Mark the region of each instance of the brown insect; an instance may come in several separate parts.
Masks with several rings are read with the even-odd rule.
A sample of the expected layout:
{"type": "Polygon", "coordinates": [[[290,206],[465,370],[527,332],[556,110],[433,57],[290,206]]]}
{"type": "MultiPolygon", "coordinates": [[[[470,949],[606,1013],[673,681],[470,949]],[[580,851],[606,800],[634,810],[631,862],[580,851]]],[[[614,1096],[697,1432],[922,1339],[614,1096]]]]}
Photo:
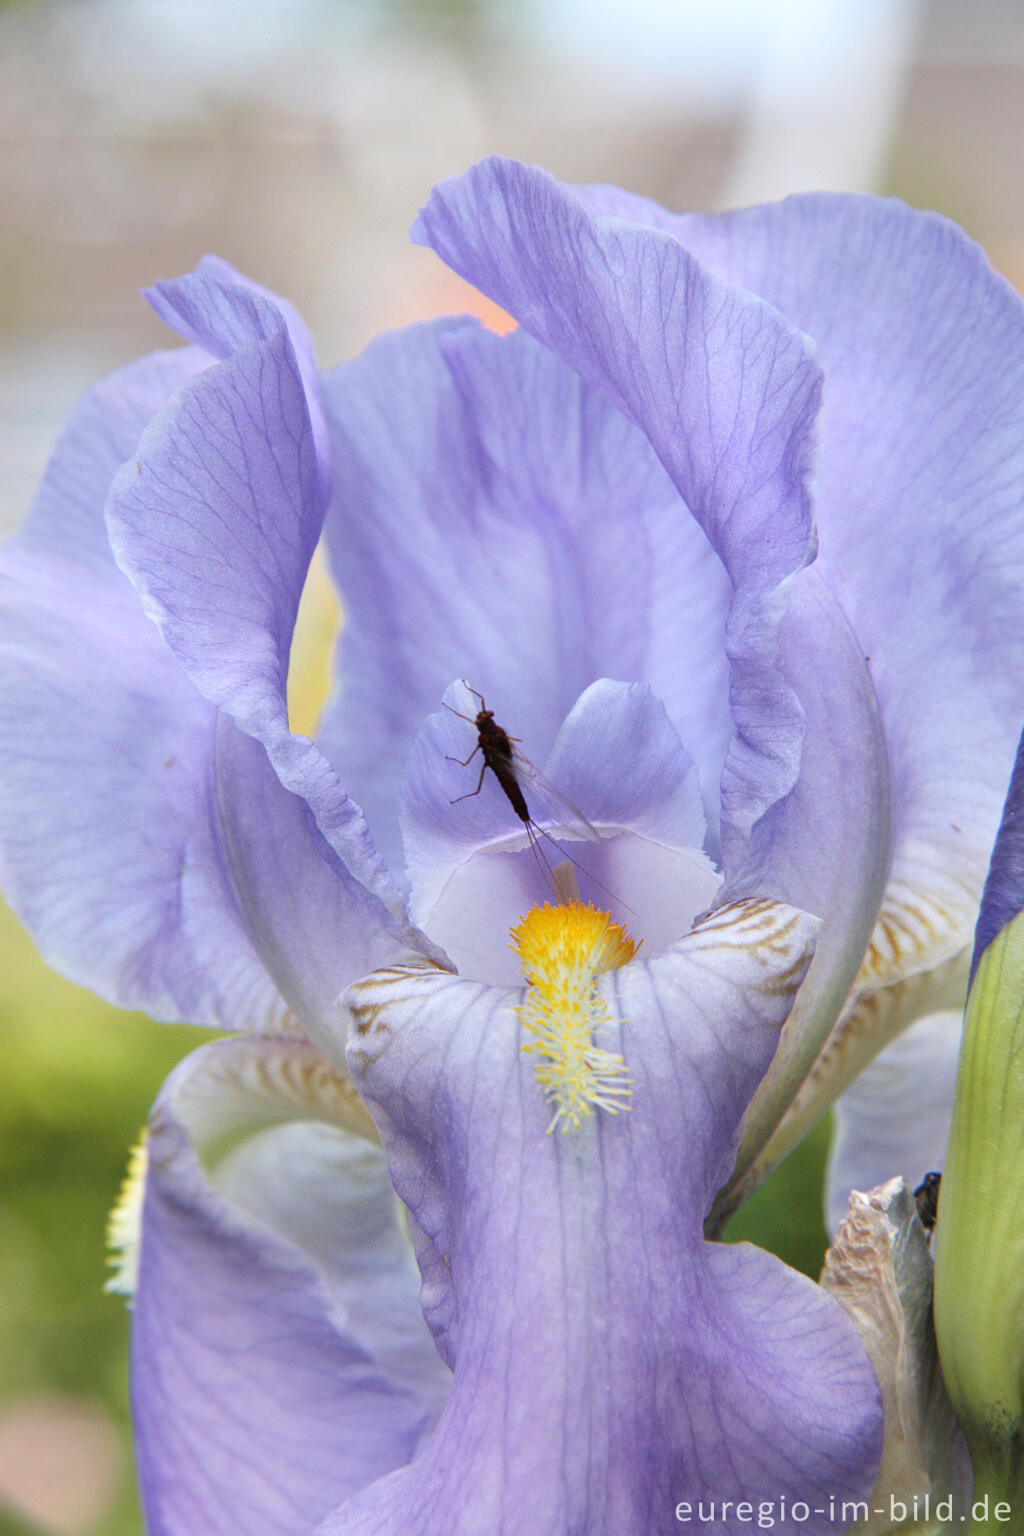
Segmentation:
{"type": "Polygon", "coordinates": [[[482,764],[476,789],[453,800],[452,804],[481,793],[485,772],[490,768],[517,815],[529,827],[532,823],[532,819],[516,775],[513,743],[521,739],[511,737],[494,719],[493,711],[486,709],[483,696],[470,689],[480,700],[481,708],[474,718],[462,715],[457,711],[451,711],[475,726],[478,734],[477,744],[465,761],[450,756],[446,759],[467,767],[477,752],[482,752],[482,764]]]}
{"type": "Polygon", "coordinates": [[[581,812],[551,785],[516,747],[520,739],[512,737],[497,723],[482,694],[466,685],[467,689],[481,702],[476,716],[465,715],[446,704],[445,708],[476,728],[477,744],[465,760],[448,755],[447,759],[466,767],[480,752],[483,758],[476,788],[450,802],[454,804],[481,793],[486,772],[490,769],[517,816],[523,824],[538,867],[557,897],[562,898],[563,887],[541,845],[540,839],[544,839],[557,849],[560,857],[581,868],[533,818],[524,791],[528,791],[535,802],[542,804],[560,826],[591,842],[600,842],[601,836],[581,812]]]}

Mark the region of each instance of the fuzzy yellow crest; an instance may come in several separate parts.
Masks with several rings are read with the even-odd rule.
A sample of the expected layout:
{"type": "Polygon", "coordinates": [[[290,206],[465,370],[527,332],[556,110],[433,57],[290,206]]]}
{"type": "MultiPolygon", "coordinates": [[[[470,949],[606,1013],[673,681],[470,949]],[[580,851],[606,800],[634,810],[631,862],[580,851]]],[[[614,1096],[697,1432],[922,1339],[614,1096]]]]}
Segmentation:
{"type": "Polygon", "coordinates": [[[611,1011],[595,985],[600,974],[622,966],[632,959],[639,947],[622,926],[593,906],[574,901],[561,905],[535,907],[511,933],[514,948],[518,951],[529,990],[518,1013],[528,1039],[522,1050],[540,1058],[536,1070],[537,1079],[554,1108],[549,1134],[560,1121],[564,1132],[576,1127],[598,1107],[612,1114],[628,1108],[633,1086],[623,1057],[595,1044],[596,1032],[612,1027],[611,1011]]]}

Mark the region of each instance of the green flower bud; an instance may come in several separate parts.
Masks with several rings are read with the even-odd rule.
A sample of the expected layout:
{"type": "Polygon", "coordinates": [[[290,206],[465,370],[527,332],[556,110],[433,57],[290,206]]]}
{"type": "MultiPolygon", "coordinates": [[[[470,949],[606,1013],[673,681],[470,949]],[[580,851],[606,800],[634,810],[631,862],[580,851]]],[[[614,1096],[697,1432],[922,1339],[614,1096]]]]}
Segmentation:
{"type": "Polygon", "coordinates": [[[974,1517],[971,1534],[1024,1529],[1024,912],[1019,912],[990,939],[977,962],[967,1008],[954,1115],[942,1181],[938,1215],[934,1303],[938,1346],[949,1395],[969,1445],[974,1471],[974,1517]],[[994,1515],[994,1509],[1008,1505],[1013,1514],[994,1515]]]}

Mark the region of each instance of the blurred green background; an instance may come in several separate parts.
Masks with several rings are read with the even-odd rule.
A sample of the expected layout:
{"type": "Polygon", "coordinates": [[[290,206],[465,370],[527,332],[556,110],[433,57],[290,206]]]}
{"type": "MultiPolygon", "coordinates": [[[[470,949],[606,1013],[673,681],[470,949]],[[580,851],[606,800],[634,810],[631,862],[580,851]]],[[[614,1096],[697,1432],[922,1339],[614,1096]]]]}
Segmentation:
{"type": "MultiPolygon", "coordinates": [[[[122,1181],[129,1147],[136,1139],[163,1076],[205,1033],[186,1026],[169,1027],[109,1006],[47,970],[9,908],[0,909],[0,1062],[0,1407],[18,1405],[20,1412],[0,1453],[0,1461],[34,1464],[51,1485],[50,1509],[62,1530],[138,1536],[139,1522],[128,1455],[127,1359],[129,1318],[123,1299],[103,1293],[107,1271],[104,1236],[107,1215],[122,1181]],[[75,1485],[63,1501],[51,1487],[76,1468],[75,1485]]],[[[0,1532],[38,1531],[0,1507],[0,1532]]]]}
{"type": "MultiPolygon", "coordinates": [[[[540,162],[568,181],[613,181],[678,208],[720,208],[820,186],[891,192],[957,217],[1013,280],[1024,275],[1024,9],[1019,0],[716,0],[342,0],[0,0],[0,532],[14,530],[30,501],[61,418],[86,383],[167,339],[134,290],[187,269],[210,248],[294,301],[305,314],[326,365],[352,354],[379,328],[478,303],[405,233],[432,182],[493,151],[540,162]]],[[[132,1146],[163,1076],[203,1035],[116,1011],[49,973],[9,912],[1,910],[0,939],[0,1532],[60,1536],[139,1536],[126,1428],[128,1314],[121,1299],[105,1295],[104,1227],[132,1146]]],[[[752,1238],[816,1277],[822,1260],[821,1179],[829,1129],[822,1127],[736,1219],[729,1235],[752,1238]]]]}

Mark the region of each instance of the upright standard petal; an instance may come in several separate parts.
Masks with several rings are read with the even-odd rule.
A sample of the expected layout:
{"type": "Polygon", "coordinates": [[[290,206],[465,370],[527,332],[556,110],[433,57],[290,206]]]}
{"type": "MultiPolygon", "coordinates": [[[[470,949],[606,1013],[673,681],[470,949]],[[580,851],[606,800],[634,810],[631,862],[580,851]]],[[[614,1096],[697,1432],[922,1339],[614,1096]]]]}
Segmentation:
{"type": "Polygon", "coordinates": [[[183,669],[202,694],[254,741],[250,751],[223,726],[218,732],[217,765],[218,823],[234,891],[271,973],[311,1034],[329,1051],[337,1044],[332,1013],[336,993],[363,970],[403,952],[437,953],[409,924],[402,901],[367,832],[361,813],[312,742],[289,733],[285,697],[289,651],[299,597],[324,513],[326,480],[303,378],[284,318],[271,303],[242,287],[192,276],[160,289],[160,310],[226,360],[209,369],[150,423],[135,455],[111,487],[107,515],[113,549],[183,669]],[[286,882],[294,894],[290,904],[280,900],[286,882]]]}
{"type": "Polygon", "coordinates": [[[274,304],[247,291],[193,278],[163,293],[177,299],[182,327],[235,364],[231,378],[197,347],[139,362],[87,396],[62,439],[28,524],[3,555],[5,711],[0,812],[7,888],[53,963],[116,1000],[166,1017],[257,1031],[288,1028],[291,1014],[341,1060],[333,1002],[340,988],[367,969],[415,949],[437,955],[411,928],[357,812],[310,743],[288,736],[281,695],[295,604],[326,490],[291,346],[274,304]],[[128,565],[148,548],[152,569],[137,578],[152,609],[177,590],[184,608],[169,648],[112,558],[102,515],[109,485],[144,433],[173,450],[151,484],[138,459],[127,466],[111,512],[128,565]],[[279,782],[256,740],[247,754],[217,722],[222,702],[258,724],[307,797],[301,802],[279,782]],[[262,512],[264,519],[244,546],[245,518],[262,512]],[[213,562],[218,536],[236,541],[213,562]],[[291,883],[292,901],[279,900],[282,883],[291,883]],[[193,500],[181,492],[194,470],[193,500]]]}
{"type": "Polygon", "coordinates": [[[389,851],[399,849],[396,809],[405,763],[417,731],[453,678],[462,676],[491,702],[532,759],[542,764],[564,718],[583,689],[600,677],[647,680],[697,761],[715,850],[718,842],[718,783],[731,729],[724,638],[731,593],[730,581],[641,432],[524,331],[499,338],[469,321],[444,321],[378,339],[360,359],[324,376],[323,390],[335,454],[335,498],[325,529],[347,617],[339,645],[339,682],[319,742],[365,809],[375,835],[389,851]]]}
{"type": "Polygon", "coordinates": [[[165,1086],[152,1120],[133,1339],[133,1401],[143,1502],[149,1529],[164,1536],[236,1536],[305,1536],[343,1497],[409,1459],[444,1400],[448,1376],[427,1334],[417,1300],[417,1275],[371,1123],[351,1087],[311,1048],[299,1042],[241,1041],[210,1045],[186,1060],[165,1086]]]}
{"type": "Polygon", "coordinates": [[[396,1188],[415,1216],[427,1318],[454,1373],[452,1393],[437,1428],[411,1467],[362,1492],[323,1523],[322,1536],[531,1532],[540,1536],[573,1530],[653,1536],[672,1525],[677,1504],[715,1499],[724,1532],[744,1529],[738,1499],[771,1500],[781,1530],[796,1530],[781,1502],[805,1498],[827,1510],[800,1529],[839,1531],[838,1499],[867,1493],[879,1452],[878,1397],[873,1374],[845,1317],[809,1282],[750,1247],[721,1249],[702,1243],[702,1216],[734,1153],[739,1119],[775,1045],[776,1032],[807,965],[813,926],[799,914],[766,902],[724,909],[661,957],[613,971],[599,982],[612,1022],[598,1043],[623,1051],[634,1086],[631,1113],[585,1119],[574,1131],[545,1135],[550,1109],[521,1049],[515,995],[412,967],[376,974],[349,992],[357,1024],[349,1056],[381,1130],[396,1188]]]}
{"type": "Polygon", "coordinates": [[[798,776],[803,723],[799,703],[773,662],[782,607],[775,589],[813,557],[815,542],[808,487],[815,456],[821,377],[805,338],[759,299],[712,276],[675,240],[652,229],[592,218],[582,203],[544,171],[491,159],[435,188],[412,233],[502,306],[642,428],[723,563],[735,590],[727,634],[733,716],[739,729],[730,746],[722,803],[727,857],[741,862],[750,828],[769,807],[790,791],[798,776]]]}
{"type": "Polygon", "coordinates": [[[597,223],[572,192],[538,169],[493,158],[435,188],[412,233],[508,311],[643,429],[737,583],[765,590],[804,565],[814,550],[813,526],[806,482],[814,457],[813,426],[819,403],[820,375],[804,338],[751,293],[719,282],[677,241],[642,226],[607,220],[597,223]]]}

